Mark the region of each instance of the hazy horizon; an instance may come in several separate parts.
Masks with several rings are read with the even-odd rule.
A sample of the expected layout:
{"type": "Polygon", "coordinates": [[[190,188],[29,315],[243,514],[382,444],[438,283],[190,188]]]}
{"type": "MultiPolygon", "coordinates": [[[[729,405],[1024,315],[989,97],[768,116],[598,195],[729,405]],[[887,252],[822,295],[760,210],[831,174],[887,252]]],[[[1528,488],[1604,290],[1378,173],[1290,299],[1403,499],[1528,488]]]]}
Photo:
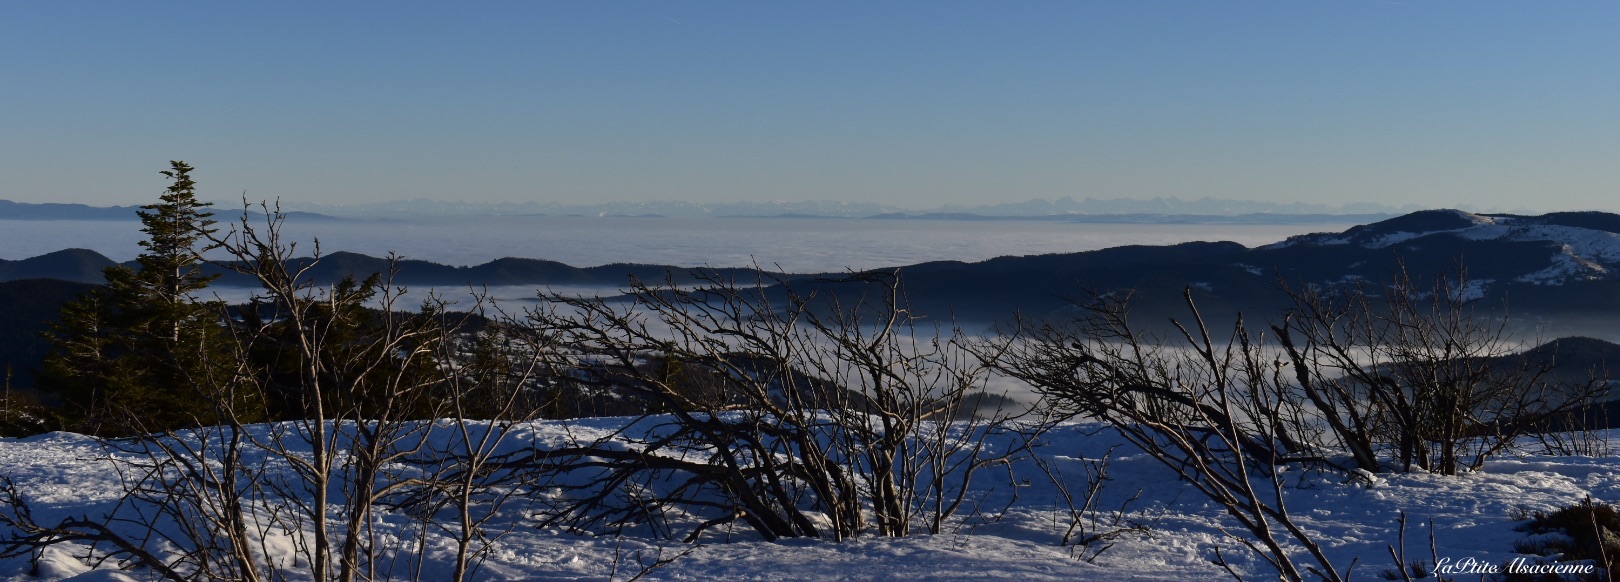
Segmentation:
{"type": "Polygon", "coordinates": [[[0,92],[0,199],[128,205],[150,203],[166,184],[158,173],[172,158],[192,162],[203,198],[358,203],[424,198],[473,202],[618,203],[843,200],[922,208],[1063,198],[1218,198],[1288,203],[1620,211],[1620,107],[1620,54],[1613,41],[1620,3],[1193,2],[879,3],[635,3],[209,3],[164,7],[139,3],[20,3],[0,17],[0,59],[8,78],[0,92]]]}
{"type": "MultiPolygon", "coordinates": [[[[932,261],[980,261],[999,256],[1078,252],[1125,245],[1154,245],[1198,241],[1228,240],[1254,246],[1277,242],[1295,234],[1343,230],[1348,224],[1074,224],[1058,222],[847,219],[788,220],[765,218],[714,219],[648,219],[628,217],[443,217],[411,220],[329,222],[289,219],[283,229],[283,239],[299,244],[297,256],[308,256],[318,238],[324,255],[343,250],[381,257],[393,252],[407,258],[460,266],[475,265],[505,257],[553,260],[581,268],[621,262],[689,267],[744,267],[755,265],[791,273],[837,272],[903,266],[932,261]]],[[[143,250],[138,243],[145,238],[138,221],[52,221],[0,220],[0,259],[19,260],[67,248],[89,248],[117,261],[132,260],[143,250]]]]}
{"type": "MultiPolygon", "coordinates": [[[[994,218],[1088,215],[1228,216],[1270,214],[1282,217],[1293,215],[1393,215],[1433,209],[1411,204],[1397,206],[1368,202],[1335,205],[1300,202],[1279,203],[1236,199],[1160,197],[1144,199],[1065,198],[1016,200],[970,205],[906,206],[850,200],[772,200],[695,202],[679,200],[655,200],[628,202],[571,203],[548,201],[494,202],[423,198],[364,202],[312,202],[279,200],[247,201],[249,211],[262,212],[262,203],[282,212],[308,212],[346,218],[391,218],[421,216],[500,216],[548,213],[613,216],[650,216],[666,212],[675,217],[761,217],[786,216],[860,218],[889,214],[934,215],[964,214],[994,218]]],[[[0,197],[0,203],[15,203],[23,206],[59,204],[97,209],[136,208],[145,204],[117,205],[97,205],[67,199],[47,202],[19,202],[0,197]]],[[[214,212],[231,214],[242,210],[243,200],[202,199],[214,212]]],[[[1472,212],[1525,213],[1527,209],[1466,205],[1456,209],[1472,212]]],[[[0,216],[0,219],[53,219],[0,216]]]]}

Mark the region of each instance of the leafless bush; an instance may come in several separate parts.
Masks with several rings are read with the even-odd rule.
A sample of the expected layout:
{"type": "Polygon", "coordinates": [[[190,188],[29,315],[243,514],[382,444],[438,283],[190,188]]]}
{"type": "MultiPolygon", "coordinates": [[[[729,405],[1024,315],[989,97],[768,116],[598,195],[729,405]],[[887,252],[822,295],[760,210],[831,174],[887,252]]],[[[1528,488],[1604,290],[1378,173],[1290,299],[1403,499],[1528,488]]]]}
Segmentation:
{"type": "Polygon", "coordinates": [[[662,529],[665,515],[689,516],[702,522],[685,537],[695,541],[707,527],[742,521],[767,539],[804,536],[846,538],[873,526],[880,535],[905,536],[916,525],[937,533],[968,499],[974,472],[1023,453],[1036,426],[1016,422],[1026,411],[1001,409],[962,416],[984,384],[990,370],[957,330],[929,325],[907,309],[898,279],[879,277],[844,283],[867,294],[849,303],[799,294],[766,278],[743,284],[711,274],[696,288],[636,283],[625,303],[553,295],[529,316],[532,329],[556,338],[577,363],[554,374],[599,392],[641,403],[652,413],[602,440],[538,452],[515,462],[554,472],[592,470],[594,475],[559,485],[566,493],[547,521],[582,528],[646,524],[662,529]]]}
{"type": "Polygon", "coordinates": [[[163,579],[181,581],[189,579],[184,574],[171,568],[168,562],[151,553],[143,544],[143,540],[124,536],[103,521],[85,516],[64,518],[51,525],[39,523],[33,515],[32,507],[10,478],[0,475],[0,525],[10,530],[0,542],[0,559],[28,555],[35,559],[44,548],[65,543],[86,543],[90,545],[81,558],[94,563],[112,562],[120,567],[142,567],[150,569],[163,579]]]}
{"type": "Polygon", "coordinates": [[[1187,294],[1188,323],[1171,321],[1174,330],[1165,338],[1141,331],[1128,320],[1128,297],[1102,296],[1082,305],[1085,315],[1073,323],[1036,326],[998,365],[1007,373],[1028,382],[1058,407],[1105,421],[1223,507],[1247,532],[1235,538],[1292,581],[1304,573],[1291,556],[1298,547],[1312,558],[1308,570],[1330,580],[1341,577],[1316,543],[1287,513],[1279,467],[1299,463],[1332,470],[1378,472],[1393,465],[1450,474],[1473,467],[1565,414],[1583,410],[1604,392],[1605,382],[1594,376],[1586,382],[1561,381],[1549,374],[1553,363],[1515,355],[1505,316],[1475,312],[1466,281],[1438,277],[1432,289],[1421,290],[1403,273],[1377,296],[1363,289],[1334,295],[1311,287],[1292,291],[1296,304],[1278,324],[1254,331],[1240,319],[1218,342],[1187,294]],[[1335,457],[1337,450],[1350,453],[1348,466],[1335,457]]]}
{"type": "Polygon", "coordinates": [[[318,245],[313,260],[292,268],[295,245],[281,241],[279,213],[263,208],[267,223],[261,228],[251,224],[249,213],[216,244],[235,259],[229,266],[260,281],[270,315],[242,322],[237,341],[251,349],[268,349],[282,357],[280,371],[256,371],[252,378],[281,380],[283,386],[267,388],[296,403],[299,414],[251,444],[289,466],[291,476],[265,485],[295,506],[285,514],[302,559],[317,580],[375,579],[388,561],[378,560],[379,553],[397,555],[399,549],[379,542],[372,527],[377,503],[402,492],[408,481],[386,478],[385,469],[417,453],[429,424],[417,421],[434,408],[433,390],[441,385],[434,351],[447,337],[441,303],[426,302],[420,315],[404,314],[399,307],[402,291],[392,284],[392,273],[357,284],[348,281],[322,290],[307,276],[320,259],[318,245]],[[364,300],[378,301],[376,310],[365,310],[364,300]]]}
{"type": "Polygon", "coordinates": [[[1008,375],[1027,381],[1054,406],[1107,422],[1126,440],[1167,466],[1199,492],[1222,506],[1245,532],[1231,537],[1271,565],[1286,580],[1301,580],[1307,570],[1329,580],[1343,579],[1311,535],[1294,521],[1286,508],[1283,475],[1275,468],[1291,462],[1326,462],[1312,442],[1306,409],[1285,375],[1285,363],[1268,354],[1262,335],[1251,331],[1239,320],[1222,342],[1215,341],[1188,293],[1189,323],[1173,322],[1176,334],[1164,339],[1137,330],[1128,319],[1127,298],[1099,297],[1085,306],[1087,315],[1073,324],[1044,324],[1031,328],[1029,341],[1019,343],[998,364],[1008,375]],[[1293,556],[1297,547],[1306,553],[1314,565],[1301,569],[1293,556]]]}
{"type": "Polygon", "coordinates": [[[1428,521],[1430,562],[1425,563],[1421,558],[1415,559],[1408,558],[1406,551],[1406,536],[1408,517],[1405,512],[1401,511],[1397,520],[1398,530],[1396,544],[1391,544],[1387,548],[1393,562],[1393,568],[1379,573],[1380,577],[1387,580],[1400,580],[1411,582],[1415,579],[1427,579],[1433,574],[1438,582],[1450,582],[1455,579],[1441,576],[1435,572],[1441,564],[1435,537],[1435,528],[1432,520],[1428,521]]]}
{"type": "MultiPolygon", "coordinates": [[[[293,268],[293,245],[280,239],[281,215],[265,207],[264,224],[251,224],[248,212],[230,233],[212,240],[233,258],[225,265],[258,280],[263,290],[249,311],[221,314],[231,365],[200,367],[183,381],[201,399],[208,418],[220,423],[108,441],[109,460],[123,482],[118,504],[99,518],[80,517],[49,528],[34,522],[23,504],[1,518],[15,530],[5,543],[11,552],[71,541],[92,541],[87,560],[110,559],[147,568],[171,579],[264,580],[308,577],[319,581],[417,577],[426,545],[402,543],[398,531],[378,532],[380,512],[416,497],[432,500],[416,528],[420,541],[430,534],[450,537],[458,547],[451,576],[460,581],[477,568],[491,540],[510,525],[488,526],[515,489],[492,487],[484,462],[500,448],[513,424],[532,417],[533,406],[523,389],[544,346],[466,346],[457,333],[472,315],[449,313],[445,302],[431,296],[415,314],[401,310],[402,291],[387,276],[321,287],[307,278],[321,254],[293,268]],[[282,421],[255,425],[265,410],[246,410],[240,394],[267,395],[256,402],[282,421]],[[437,514],[451,507],[453,520],[437,514]]],[[[216,346],[197,346],[199,352],[222,353],[216,346]]]]}
{"type": "Polygon", "coordinates": [[[1060,512],[1066,520],[1060,545],[1072,548],[1071,555],[1090,564],[1115,545],[1117,539],[1128,536],[1148,536],[1152,530],[1153,519],[1135,519],[1144,515],[1140,512],[1131,510],[1131,506],[1140,499],[1143,491],[1139,489],[1116,508],[1102,506],[1104,487],[1112,478],[1109,474],[1109,464],[1114,452],[1113,447],[1100,458],[1080,460],[1084,473],[1083,489],[1072,489],[1071,477],[1065,475],[1037,454],[1031,458],[1052,483],[1064,506],[1060,512]]]}
{"type": "Polygon", "coordinates": [[[1515,356],[1521,345],[1509,334],[1506,314],[1484,312],[1470,295],[1466,275],[1455,279],[1439,275],[1429,287],[1421,287],[1403,271],[1392,286],[1377,293],[1364,289],[1335,294],[1312,288],[1293,291],[1295,303],[1282,324],[1272,327],[1288,356],[1298,385],[1360,469],[1376,472],[1386,469],[1380,452],[1391,451],[1392,462],[1406,470],[1419,469],[1448,474],[1477,467],[1527,434],[1548,430],[1554,421],[1570,418],[1606,392],[1606,380],[1594,375],[1583,381],[1566,381],[1550,374],[1555,362],[1515,356]]]}
{"type": "Polygon", "coordinates": [[[1610,422],[1607,407],[1600,403],[1595,405],[1549,417],[1546,424],[1533,435],[1543,447],[1544,454],[1559,456],[1609,457],[1614,451],[1610,443],[1610,422]]]}
{"type": "MultiPolygon", "coordinates": [[[[497,523],[498,516],[511,505],[526,505],[524,477],[502,469],[498,460],[518,424],[536,418],[545,404],[533,388],[545,360],[552,354],[548,339],[511,325],[498,325],[479,333],[469,342],[444,341],[435,343],[437,361],[459,363],[441,366],[443,409],[449,417],[436,422],[437,430],[448,433],[448,438],[433,439],[405,460],[424,472],[405,483],[405,493],[390,505],[407,509],[423,517],[423,527],[442,531],[455,541],[455,555],[450,578],[459,581],[474,575],[496,539],[512,530],[518,522],[497,523]]],[[[512,319],[490,306],[497,323],[510,324],[512,319]]]]}

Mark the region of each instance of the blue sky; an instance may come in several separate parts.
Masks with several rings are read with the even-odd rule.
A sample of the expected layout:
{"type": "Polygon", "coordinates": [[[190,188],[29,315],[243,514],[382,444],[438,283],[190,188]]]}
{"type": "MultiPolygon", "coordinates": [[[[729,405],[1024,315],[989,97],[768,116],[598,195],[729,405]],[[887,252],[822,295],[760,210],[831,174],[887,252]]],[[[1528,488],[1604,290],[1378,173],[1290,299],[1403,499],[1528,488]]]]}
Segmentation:
{"type": "Polygon", "coordinates": [[[1489,208],[1620,210],[1620,2],[1295,2],[672,2],[320,2],[8,2],[0,5],[0,199],[144,204],[160,193],[168,159],[195,164],[205,198],[248,197],[338,203],[420,198],[475,201],[856,200],[917,207],[1062,197],[1213,197],[1340,204],[1356,201],[1489,208]]]}

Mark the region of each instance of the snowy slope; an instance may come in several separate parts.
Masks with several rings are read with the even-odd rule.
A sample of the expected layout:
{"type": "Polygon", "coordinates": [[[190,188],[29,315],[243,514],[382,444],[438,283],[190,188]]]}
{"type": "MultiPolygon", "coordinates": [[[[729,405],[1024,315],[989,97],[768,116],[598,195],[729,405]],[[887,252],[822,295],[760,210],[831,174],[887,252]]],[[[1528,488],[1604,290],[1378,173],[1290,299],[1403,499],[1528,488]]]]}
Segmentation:
{"type": "MultiPolygon", "coordinates": [[[[1157,580],[1217,579],[1228,576],[1211,562],[1218,548],[1243,575],[1269,579],[1262,564],[1222,531],[1235,526],[1216,505],[1204,499],[1156,461],[1129,447],[1113,432],[1091,423],[1064,424],[1048,434],[1037,456],[1076,495],[1084,494],[1087,470],[1106,457],[1106,475],[1096,516],[1108,522],[1123,505],[1125,521],[1151,525],[1147,532],[1122,535],[1104,552],[1059,546],[1072,516],[1058,486],[1036,463],[1026,459],[1005,471],[984,471],[973,481],[978,509],[964,516],[950,533],[893,539],[868,536],[842,542],[799,539],[770,543],[741,528],[708,532],[696,546],[633,532],[620,537],[577,535],[525,525],[521,507],[511,509],[511,532],[500,539],[478,576],[483,579],[627,579],[662,559],[670,562],[648,572],[646,578],[677,580],[754,579],[878,579],[1157,580]]],[[[1434,521],[1435,554],[1455,560],[1473,558],[1499,564],[1516,555],[1512,544],[1526,535],[1513,530],[1520,512],[1568,506],[1588,494],[1600,500],[1620,500],[1620,464],[1609,458],[1555,457],[1525,452],[1489,463],[1481,472],[1454,477],[1420,474],[1382,474],[1369,486],[1342,482],[1343,477],[1313,472],[1291,473],[1287,493],[1290,511],[1323,544],[1341,571],[1355,561],[1354,578],[1367,579],[1392,566],[1388,546],[1397,542],[1397,515],[1404,510],[1411,519],[1406,542],[1409,555],[1430,556],[1428,521],[1434,521]]],[[[110,459],[120,457],[89,437],[58,433],[22,439],[0,439],[0,471],[18,481],[42,521],[68,515],[96,515],[110,510],[119,484],[110,459]]],[[[0,580],[110,580],[147,578],[93,570],[58,548],[41,558],[38,578],[30,575],[27,558],[0,561],[0,580]]],[[[598,419],[578,422],[538,422],[514,433],[513,447],[591,437],[619,427],[624,420],[598,419]]],[[[452,549],[447,540],[430,536],[421,576],[429,580],[443,575],[452,549]]],[[[381,533],[408,539],[410,518],[386,513],[377,523],[381,533]]]]}
{"type": "Polygon", "coordinates": [[[1512,281],[1540,285],[1558,285],[1572,281],[1601,279],[1620,267],[1620,233],[1600,227],[1604,218],[1612,216],[1599,213],[1570,213],[1539,216],[1483,215],[1454,210],[1423,211],[1376,223],[1355,227],[1341,233],[1324,233],[1296,236],[1261,249],[1278,249],[1306,246],[1353,246],[1369,250],[1386,249],[1400,245],[1409,245],[1411,249],[1421,248],[1423,240],[1433,237],[1453,237],[1467,241],[1540,244],[1552,250],[1541,264],[1530,265],[1512,281]]]}

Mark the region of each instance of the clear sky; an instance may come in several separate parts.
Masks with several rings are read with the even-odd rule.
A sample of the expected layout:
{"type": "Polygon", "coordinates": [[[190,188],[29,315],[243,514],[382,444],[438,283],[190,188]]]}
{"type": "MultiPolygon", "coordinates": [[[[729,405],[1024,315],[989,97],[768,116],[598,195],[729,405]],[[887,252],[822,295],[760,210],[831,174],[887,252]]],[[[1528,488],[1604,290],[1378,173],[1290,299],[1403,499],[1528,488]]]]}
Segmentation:
{"type": "Polygon", "coordinates": [[[854,200],[918,207],[1062,197],[1215,197],[1259,200],[1620,211],[1620,2],[1368,1],[776,2],[0,2],[0,199],[143,204],[160,194],[168,159],[192,162],[205,198],[249,197],[335,203],[424,198],[477,201],[854,200]]]}

